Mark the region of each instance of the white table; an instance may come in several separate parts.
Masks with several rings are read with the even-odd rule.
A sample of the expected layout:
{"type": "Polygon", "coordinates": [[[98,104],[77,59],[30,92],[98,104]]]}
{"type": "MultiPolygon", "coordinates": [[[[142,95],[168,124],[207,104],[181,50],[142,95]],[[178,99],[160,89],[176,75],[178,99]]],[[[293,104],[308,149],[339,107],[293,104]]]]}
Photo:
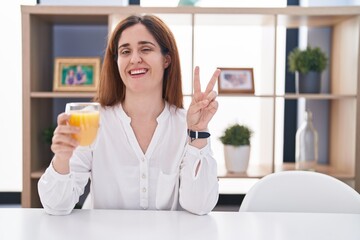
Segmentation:
{"type": "Polygon", "coordinates": [[[152,211],[99,210],[74,210],[72,214],[65,216],[51,216],[46,214],[43,209],[22,209],[0,209],[0,240],[33,240],[54,240],[58,239],[65,240],[78,239],[94,240],[121,239],[127,240],[136,239],[142,239],[171,240],[176,239],[195,240],[204,239],[211,240],[220,239],[224,240],[229,239],[249,239],[283,240],[303,239],[329,240],[333,239],[360,240],[360,214],[328,214],[294,213],[250,213],[228,212],[213,212],[205,216],[197,216],[186,212],[152,211]]]}

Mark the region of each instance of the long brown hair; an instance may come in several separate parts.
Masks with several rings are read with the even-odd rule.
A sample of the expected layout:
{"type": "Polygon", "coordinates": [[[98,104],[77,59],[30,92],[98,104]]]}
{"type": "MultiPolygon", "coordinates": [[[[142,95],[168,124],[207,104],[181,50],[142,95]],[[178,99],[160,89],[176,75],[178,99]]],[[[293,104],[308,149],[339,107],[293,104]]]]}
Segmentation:
{"type": "Polygon", "coordinates": [[[128,28],[137,24],[141,24],[145,26],[147,30],[151,33],[159,45],[164,56],[169,55],[171,60],[169,66],[164,70],[162,97],[171,105],[173,105],[179,108],[183,108],[183,97],[182,88],[181,71],[179,55],[175,39],[171,31],[163,21],[157,17],[152,15],[146,15],[142,16],[132,15],[118,23],[110,38],[107,46],[101,71],[100,82],[98,90],[94,100],[98,102],[103,106],[113,106],[124,101],[125,99],[125,86],[120,76],[117,63],[118,42],[123,31],[128,28]]]}

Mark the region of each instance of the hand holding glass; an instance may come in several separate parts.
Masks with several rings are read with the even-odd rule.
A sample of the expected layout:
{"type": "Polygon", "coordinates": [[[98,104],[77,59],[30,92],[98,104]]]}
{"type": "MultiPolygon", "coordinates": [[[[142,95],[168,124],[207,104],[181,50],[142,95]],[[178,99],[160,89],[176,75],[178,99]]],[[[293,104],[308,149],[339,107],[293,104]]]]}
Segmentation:
{"type": "Polygon", "coordinates": [[[80,132],[71,136],[78,141],[80,146],[88,146],[92,144],[96,138],[97,132],[98,132],[99,124],[100,112],[99,114],[100,104],[98,103],[66,103],[66,113],[70,115],[69,123],[71,126],[75,126],[80,128],[80,132]]]}

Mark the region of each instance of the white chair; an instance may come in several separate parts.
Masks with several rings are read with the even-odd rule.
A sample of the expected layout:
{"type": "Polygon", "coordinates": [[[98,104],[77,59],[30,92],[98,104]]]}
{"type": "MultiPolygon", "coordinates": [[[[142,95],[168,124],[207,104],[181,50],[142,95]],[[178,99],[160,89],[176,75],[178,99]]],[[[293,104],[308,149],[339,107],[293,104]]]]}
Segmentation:
{"type": "Polygon", "coordinates": [[[89,193],[86,198],[82,206],[82,209],[93,209],[92,204],[91,193],[89,193]]]}
{"type": "Polygon", "coordinates": [[[239,210],[241,212],[305,212],[328,213],[360,213],[360,194],[348,185],[333,177],[321,173],[306,171],[283,171],[268,175],[259,180],[248,192],[245,196],[239,210]]]}

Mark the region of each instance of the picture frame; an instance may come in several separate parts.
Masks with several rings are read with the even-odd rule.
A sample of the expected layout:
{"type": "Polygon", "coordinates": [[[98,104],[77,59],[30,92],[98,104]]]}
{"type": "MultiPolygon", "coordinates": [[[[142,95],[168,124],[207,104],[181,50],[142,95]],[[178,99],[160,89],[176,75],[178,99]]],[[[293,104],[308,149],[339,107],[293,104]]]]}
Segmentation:
{"type": "Polygon", "coordinates": [[[241,93],[254,94],[255,91],[254,80],[253,68],[224,68],[220,67],[218,68],[222,71],[221,72],[218,79],[218,93],[221,94],[232,94],[241,93]]]}
{"type": "Polygon", "coordinates": [[[55,58],[54,64],[55,64],[54,78],[53,87],[53,91],[74,92],[89,92],[96,91],[99,83],[100,75],[100,67],[101,61],[100,57],[90,57],[84,58],[78,57],[80,58],[55,58]]]}

